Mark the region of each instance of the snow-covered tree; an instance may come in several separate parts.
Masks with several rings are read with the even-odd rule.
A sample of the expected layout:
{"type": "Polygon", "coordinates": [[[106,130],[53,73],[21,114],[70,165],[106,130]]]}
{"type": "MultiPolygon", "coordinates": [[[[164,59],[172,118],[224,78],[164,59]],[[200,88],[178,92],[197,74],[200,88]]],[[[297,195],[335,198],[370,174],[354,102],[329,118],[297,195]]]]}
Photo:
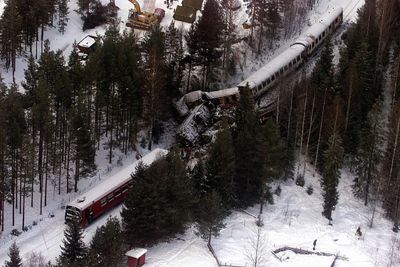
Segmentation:
{"type": "Polygon", "coordinates": [[[9,249],[9,254],[8,252],[9,260],[5,261],[5,267],[21,267],[22,265],[22,260],[20,256],[20,252],[18,247],[15,242],[14,242],[9,249]]]}
{"type": "Polygon", "coordinates": [[[82,229],[81,228],[80,223],[77,219],[70,221],[67,225],[67,227],[64,232],[64,236],[63,243],[61,247],[61,254],[57,261],[60,266],[81,266],[82,262],[86,255],[86,247],[82,239],[83,237],[82,229]]]}
{"type": "Polygon", "coordinates": [[[338,201],[339,196],[337,188],[339,182],[340,174],[340,169],[342,165],[343,155],[343,151],[341,138],[334,132],[329,139],[328,143],[328,147],[326,151],[324,151],[324,166],[323,168],[321,185],[322,185],[324,201],[323,206],[323,210],[322,214],[329,220],[330,225],[332,221],[332,211],[335,210],[335,207],[338,201]]]}

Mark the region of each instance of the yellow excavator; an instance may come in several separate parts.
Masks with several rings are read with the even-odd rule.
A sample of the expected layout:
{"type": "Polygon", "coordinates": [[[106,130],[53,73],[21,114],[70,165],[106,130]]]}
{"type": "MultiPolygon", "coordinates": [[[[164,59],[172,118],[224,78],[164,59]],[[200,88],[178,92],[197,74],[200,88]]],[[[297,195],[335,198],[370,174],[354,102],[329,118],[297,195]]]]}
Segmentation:
{"type": "Polygon", "coordinates": [[[131,9],[129,12],[128,20],[126,24],[129,27],[145,30],[149,30],[152,26],[158,25],[160,21],[158,16],[153,13],[142,11],[139,4],[136,0],[128,0],[134,5],[134,9],[131,9]]]}

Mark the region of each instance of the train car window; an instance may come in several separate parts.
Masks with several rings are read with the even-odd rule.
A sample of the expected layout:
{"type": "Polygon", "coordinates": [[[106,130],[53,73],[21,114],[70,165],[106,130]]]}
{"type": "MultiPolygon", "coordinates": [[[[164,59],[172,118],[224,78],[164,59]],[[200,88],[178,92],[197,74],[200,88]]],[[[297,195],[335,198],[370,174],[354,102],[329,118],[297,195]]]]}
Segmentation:
{"type": "Polygon", "coordinates": [[[300,61],[300,56],[297,56],[297,61],[300,61]]]}
{"type": "Polygon", "coordinates": [[[102,198],[100,202],[102,207],[106,205],[107,203],[107,198],[103,198],[103,200],[102,198]]]}
{"type": "Polygon", "coordinates": [[[284,69],[282,67],[280,70],[280,74],[282,75],[284,71],[284,69]]]}
{"type": "Polygon", "coordinates": [[[271,78],[271,82],[274,81],[275,77],[275,76],[274,74],[271,78]]]}
{"type": "Polygon", "coordinates": [[[115,192],[115,197],[119,197],[121,195],[121,191],[119,190],[115,192]]]}
{"type": "Polygon", "coordinates": [[[128,190],[128,188],[124,188],[122,191],[122,193],[126,193],[128,190]]]}
{"type": "Polygon", "coordinates": [[[322,35],[324,38],[326,34],[326,31],[324,31],[322,35]]]}
{"type": "Polygon", "coordinates": [[[288,65],[286,65],[285,67],[284,65],[284,70],[287,71],[288,69],[288,65]]]}
{"type": "Polygon", "coordinates": [[[289,68],[292,68],[293,64],[293,62],[292,60],[289,64],[289,68]]]}
{"type": "Polygon", "coordinates": [[[262,84],[262,87],[265,87],[267,83],[266,82],[265,80],[262,84]]]}
{"type": "Polygon", "coordinates": [[[111,194],[107,196],[108,202],[109,202],[113,199],[114,195],[112,192],[111,194]]]}
{"type": "Polygon", "coordinates": [[[267,84],[268,84],[272,81],[271,80],[269,77],[267,80],[267,84]]]}

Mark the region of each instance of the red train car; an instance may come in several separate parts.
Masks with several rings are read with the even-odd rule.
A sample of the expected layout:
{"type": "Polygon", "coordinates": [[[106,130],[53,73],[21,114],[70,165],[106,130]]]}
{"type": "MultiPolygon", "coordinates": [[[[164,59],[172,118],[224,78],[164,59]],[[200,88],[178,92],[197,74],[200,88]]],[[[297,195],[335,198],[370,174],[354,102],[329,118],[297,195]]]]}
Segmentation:
{"type": "Polygon", "coordinates": [[[131,174],[136,171],[136,166],[142,161],[145,165],[149,165],[158,157],[166,155],[169,151],[161,149],[155,149],[141,159],[132,164],[103,182],[68,204],[66,208],[65,217],[66,222],[76,218],[81,222],[82,227],[87,226],[97,218],[115,206],[123,202],[133,185],[131,178],[131,174]]]}

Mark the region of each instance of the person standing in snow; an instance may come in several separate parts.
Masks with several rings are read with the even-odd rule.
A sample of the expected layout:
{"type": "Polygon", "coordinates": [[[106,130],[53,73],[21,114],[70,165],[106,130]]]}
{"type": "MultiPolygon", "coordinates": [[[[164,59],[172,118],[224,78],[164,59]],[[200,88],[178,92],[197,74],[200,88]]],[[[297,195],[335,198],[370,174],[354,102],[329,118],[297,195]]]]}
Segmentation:
{"type": "Polygon", "coordinates": [[[359,238],[361,238],[362,234],[360,226],[359,226],[356,231],[356,236],[359,238]]]}
{"type": "Polygon", "coordinates": [[[313,242],[313,250],[315,251],[317,240],[316,238],[313,242]]]}

